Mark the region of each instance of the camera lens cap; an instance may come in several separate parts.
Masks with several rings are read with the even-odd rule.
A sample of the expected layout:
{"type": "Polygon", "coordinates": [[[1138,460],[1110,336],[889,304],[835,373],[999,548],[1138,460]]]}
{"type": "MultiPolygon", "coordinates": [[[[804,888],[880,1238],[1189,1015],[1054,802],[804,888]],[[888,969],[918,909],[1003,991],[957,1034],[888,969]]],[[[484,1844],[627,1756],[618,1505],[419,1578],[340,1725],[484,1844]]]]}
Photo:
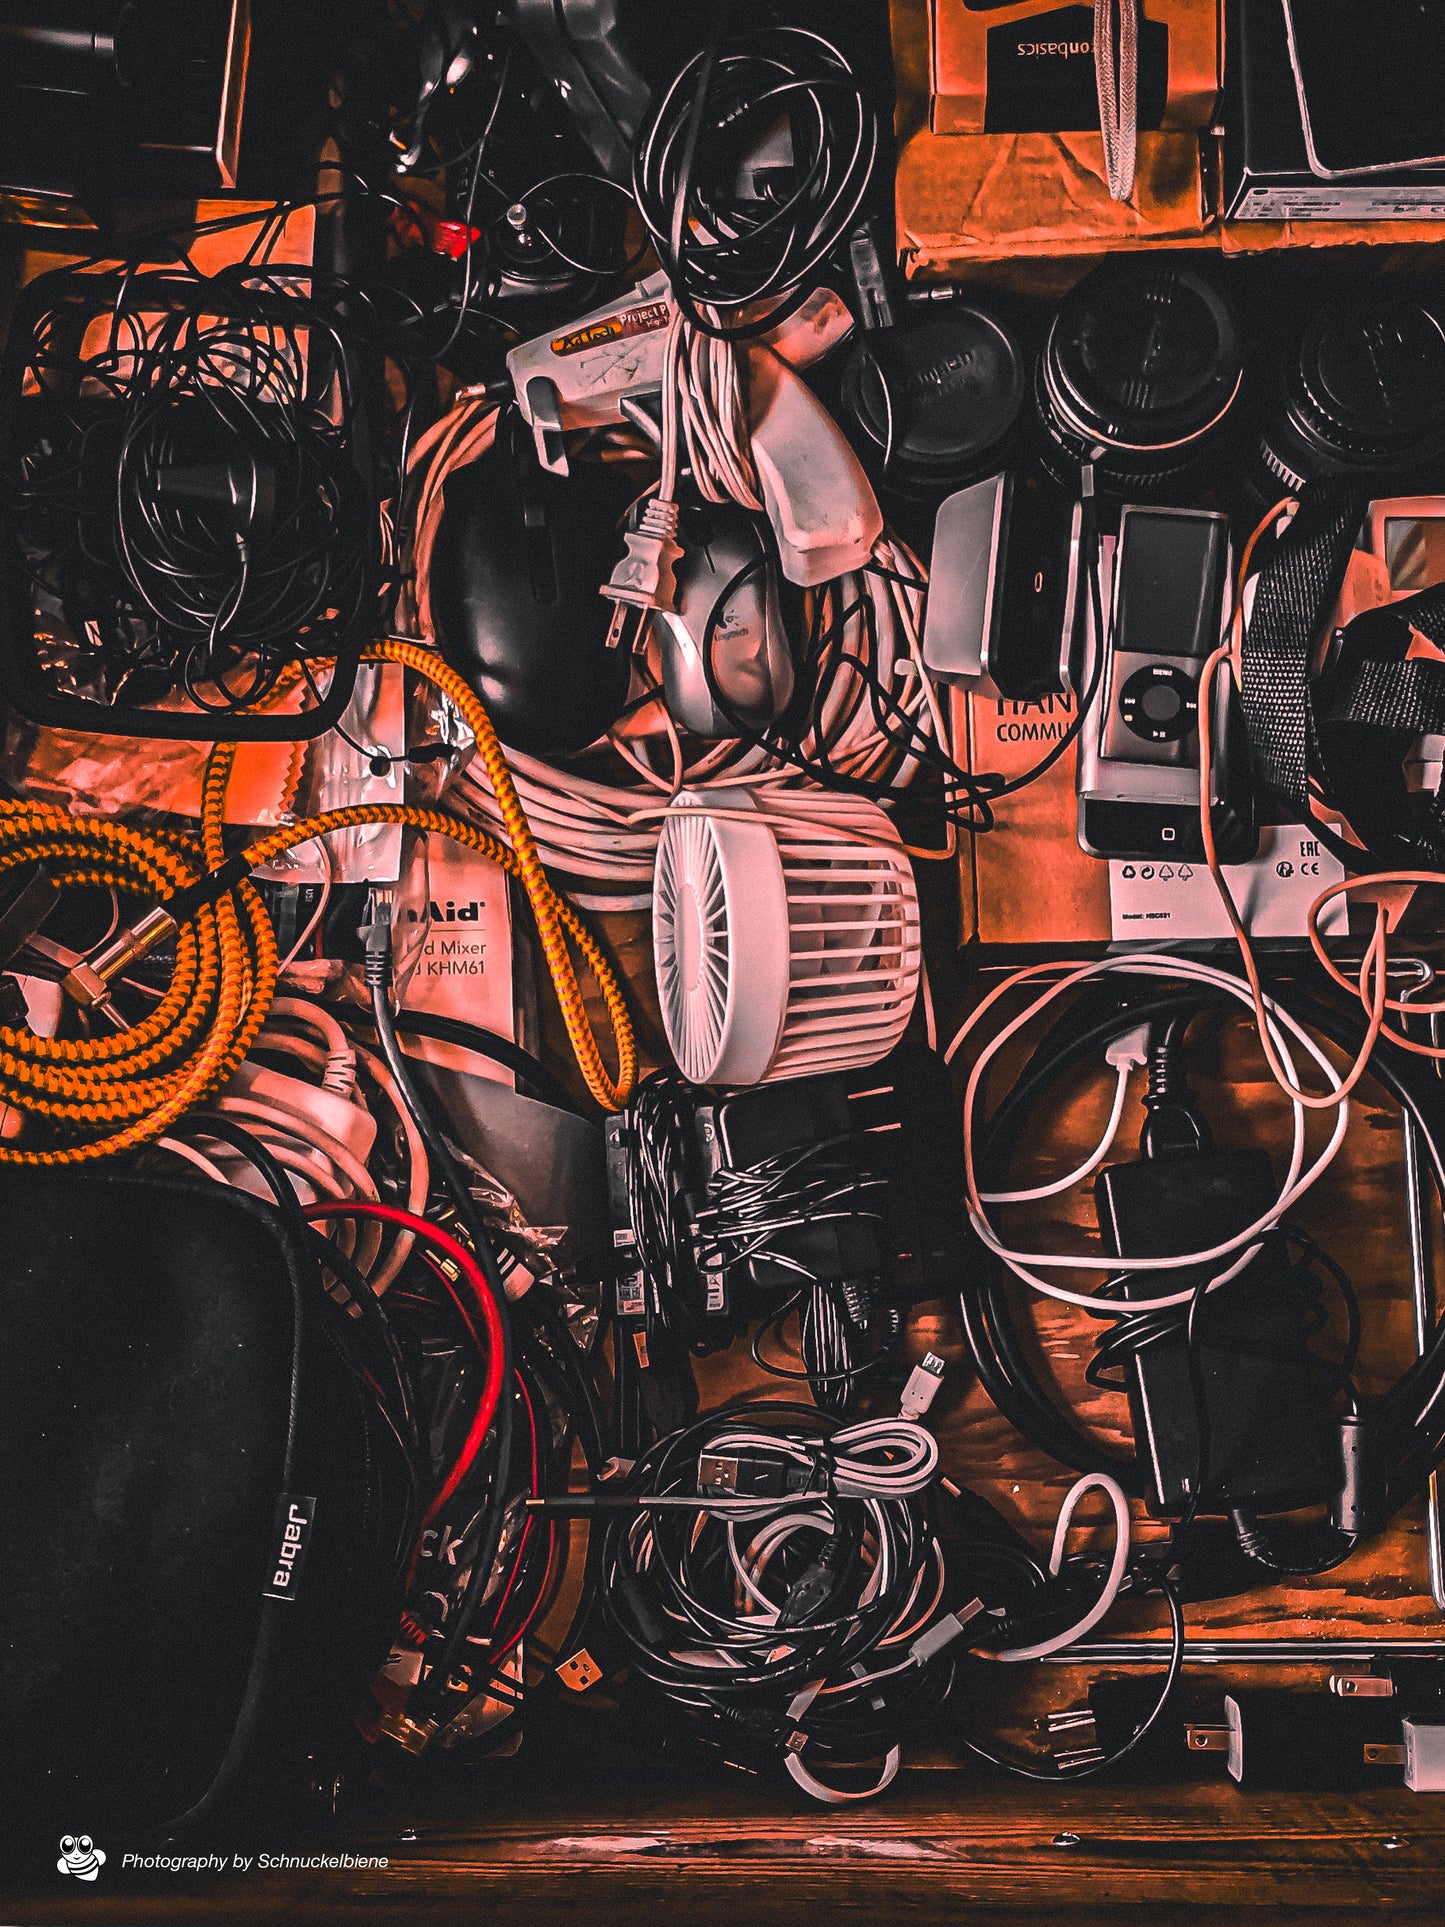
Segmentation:
{"type": "Polygon", "coordinates": [[[858,339],[843,376],[843,401],[866,455],[888,456],[887,479],[906,490],[949,490],[997,470],[1020,417],[1025,395],[1025,369],[1020,350],[1004,324],[985,310],[966,303],[950,303],[947,313],[858,339]]]}
{"type": "Polygon", "coordinates": [[[1293,428],[1318,451],[1327,472],[1391,472],[1411,469],[1445,452],[1445,326],[1418,301],[1380,290],[1361,300],[1325,303],[1310,317],[1300,341],[1295,381],[1287,383],[1293,428]]]}
{"type": "Polygon", "coordinates": [[[1073,433],[1122,449],[1165,448],[1203,433],[1227,411],[1240,385],[1242,362],[1239,334],[1229,307],[1207,279],[1186,267],[1156,262],[1109,262],[1080,281],[1061,306],[1050,333],[1047,360],[1051,399],[1073,433]]]}

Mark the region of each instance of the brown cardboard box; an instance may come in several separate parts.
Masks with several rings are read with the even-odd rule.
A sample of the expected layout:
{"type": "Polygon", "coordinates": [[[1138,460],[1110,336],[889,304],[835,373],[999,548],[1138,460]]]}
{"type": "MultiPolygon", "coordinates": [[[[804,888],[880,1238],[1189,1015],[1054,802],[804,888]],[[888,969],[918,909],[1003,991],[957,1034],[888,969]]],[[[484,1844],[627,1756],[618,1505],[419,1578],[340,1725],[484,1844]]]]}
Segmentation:
{"type": "Polygon", "coordinates": [[[1140,135],[1135,192],[1128,203],[1113,202],[1108,193],[1101,136],[1084,134],[1027,134],[939,137],[924,130],[900,148],[897,169],[897,223],[900,254],[907,275],[947,274],[963,263],[1003,256],[1081,257],[1150,245],[1197,246],[1207,224],[1198,139],[1194,134],[1160,133],[1140,135]]]}
{"type": "MultiPolygon", "coordinates": [[[[1084,132],[1098,127],[1092,5],[1073,0],[931,0],[931,128],[937,134],[977,134],[987,132],[1084,132]]],[[[1200,130],[1210,125],[1220,84],[1220,35],[1217,0],[1142,0],[1139,63],[1140,129],[1200,130]]]]}
{"type": "Polygon", "coordinates": [[[1216,140],[1180,131],[1140,135],[1137,183],[1131,203],[1114,203],[1108,195],[1098,133],[937,135],[930,128],[930,0],[891,0],[890,12],[896,88],[896,213],[899,256],[909,277],[952,278],[1017,261],[1036,278],[1054,268],[1059,293],[1100,254],[1124,249],[1209,246],[1224,252],[1438,242],[1442,224],[1406,222],[1219,225],[1215,205],[1218,165],[1216,140]]]}
{"type": "MultiPolygon", "coordinates": [[[[1072,749],[1039,779],[995,806],[995,829],[969,839],[961,864],[962,935],[985,944],[1015,947],[1109,942],[1111,933],[1108,865],[1082,852],[1076,834],[1075,756],[1072,749]]],[[[956,715],[966,714],[969,767],[1017,778],[1037,764],[1070,725],[1076,698],[1061,694],[1027,702],[956,691],[956,715]]]]}
{"type": "Polygon", "coordinates": [[[1129,204],[1110,200],[1098,132],[937,135],[930,128],[930,0],[891,0],[897,139],[896,206],[899,253],[907,274],[947,276],[967,263],[1005,258],[1078,257],[1146,245],[1197,245],[1206,225],[1206,200],[1198,139],[1192,132],[1159,132],[1140,135],[1136,190],[1129,204]]]}

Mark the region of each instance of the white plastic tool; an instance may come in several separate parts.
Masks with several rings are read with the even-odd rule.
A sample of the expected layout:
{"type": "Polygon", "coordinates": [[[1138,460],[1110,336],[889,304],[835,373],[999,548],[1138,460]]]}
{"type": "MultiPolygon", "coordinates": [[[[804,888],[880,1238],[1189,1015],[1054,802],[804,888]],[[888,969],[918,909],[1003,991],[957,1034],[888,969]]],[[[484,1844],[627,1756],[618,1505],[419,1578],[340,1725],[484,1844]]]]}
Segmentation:
{"type": "MultiPolygon", "coordinates": [[[[562,437],[567,431],[619,422],[629,416],[624,404],[661,390],[667,335],[674,311],[667,276],[659,271],[619,298],[580,317],[564,329],[535,337],[510,350],[506,362],[519,408],[534,432],[541,464],[555,473],[567,473],[562,437]]],[[[845,339],[853,326],[847,307],[832,289],[821,288],[766,336],[767,345],[792,368],[807,367],[845,339]]]]}
{"type": "Polygon", "coordinates": [[[685,1076],[695,1083],[746,1085],[870,1065],[888,1053],[906,1028],[917,995],[921,961],[918,903],[912,870],[890,821],[876,804],[824,791],[780,791],[760,805],[747,790],[682,791],[662,826],[654,879],[654,962],[668,1046],[685,1076]]]}
{"type": "Polygon", "coordinates": [[[748,414],[752,457],[762,490],[763,502],[778,542],[783,575],[799,586],[815,587],[864,565],[883,531],[883,517],[867,475],[839,428],[806,383],[777,355],[763,344],[753,344],[748,351],[748,414]]]}
{"type": "Polygon", "coordinates": [[[673,312],[668,281],[661,271],[643,281],[622,298],[578,318],[564,330],[535,337],[508,352],[507,367],[521,412],[535,432],[540,462],[553,473],[568,473],[562,438],[564,430],[622,421],[621,400],[660,389],[669,327],[673,312]]]}

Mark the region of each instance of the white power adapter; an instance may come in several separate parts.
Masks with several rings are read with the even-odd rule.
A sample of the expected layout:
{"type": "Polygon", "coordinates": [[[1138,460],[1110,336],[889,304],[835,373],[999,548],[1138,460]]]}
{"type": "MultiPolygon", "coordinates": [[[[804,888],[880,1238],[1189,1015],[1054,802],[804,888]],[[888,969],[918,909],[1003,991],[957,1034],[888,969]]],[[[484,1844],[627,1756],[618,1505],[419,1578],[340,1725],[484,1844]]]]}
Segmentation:
{"type": "Polygon", "coordinates": [[[1445,1793],[1445,1724],[1424,1722],[1408,1718],[1402,1722],[1405,1756],[1405,1785],[1408,1790],[1418,1793],[1445,1793]]]}
{"type": "Polygon", "coordinates": [[[778,542],[783,575],[798,586],[815,587],[864,566],[884,529],[883,517],[868,477],[840,429],[806,383],[775,353],[756,342],[748,348],[748,413],[752,456],[768,517],[778,542]]]}

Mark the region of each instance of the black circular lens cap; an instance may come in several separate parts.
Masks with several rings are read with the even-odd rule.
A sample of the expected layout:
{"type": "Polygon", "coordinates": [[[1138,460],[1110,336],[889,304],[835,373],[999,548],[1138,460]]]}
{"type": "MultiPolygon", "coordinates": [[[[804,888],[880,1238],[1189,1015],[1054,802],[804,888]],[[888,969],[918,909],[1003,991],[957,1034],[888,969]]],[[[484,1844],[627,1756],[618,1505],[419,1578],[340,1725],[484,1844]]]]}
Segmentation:
{"type": "Polygon", "coordinates": [[[1010,333],[993,315],[971,305],[951,304],[948,313],[881,333],[860,336],[844,376],[844,398],[869,446],[878,454],[888,449],[890,466],[918,479],[953,484],[975,470],[987,470],[1015,428],[1024,400],[1025,374],[1022,356],[1010,333]]]}
{"type": "Polygon", "coordinates": [[[1445,422],[1445,331],[1435,316],[1415,301],[1383,295],[1367,301],[1323,306],[1313,317],[1301,342],[1299,374],[1322,436],[1362,453],[1388,453],[1430,442],[1445,422]]]}
{"type": "Polygon", "coordinates": [[[1238,387],[1242,363],[1237,327],[1225,302],[1205,278],[1185,268],[1161,263],[1109,263],[1083,280],[1064,301],[1051,332],[1050,351],[1056,380],[1080,425],[1096,431],[1103,442],[1155,448],[1203,431],[1226,409],[1238,387]]]}

